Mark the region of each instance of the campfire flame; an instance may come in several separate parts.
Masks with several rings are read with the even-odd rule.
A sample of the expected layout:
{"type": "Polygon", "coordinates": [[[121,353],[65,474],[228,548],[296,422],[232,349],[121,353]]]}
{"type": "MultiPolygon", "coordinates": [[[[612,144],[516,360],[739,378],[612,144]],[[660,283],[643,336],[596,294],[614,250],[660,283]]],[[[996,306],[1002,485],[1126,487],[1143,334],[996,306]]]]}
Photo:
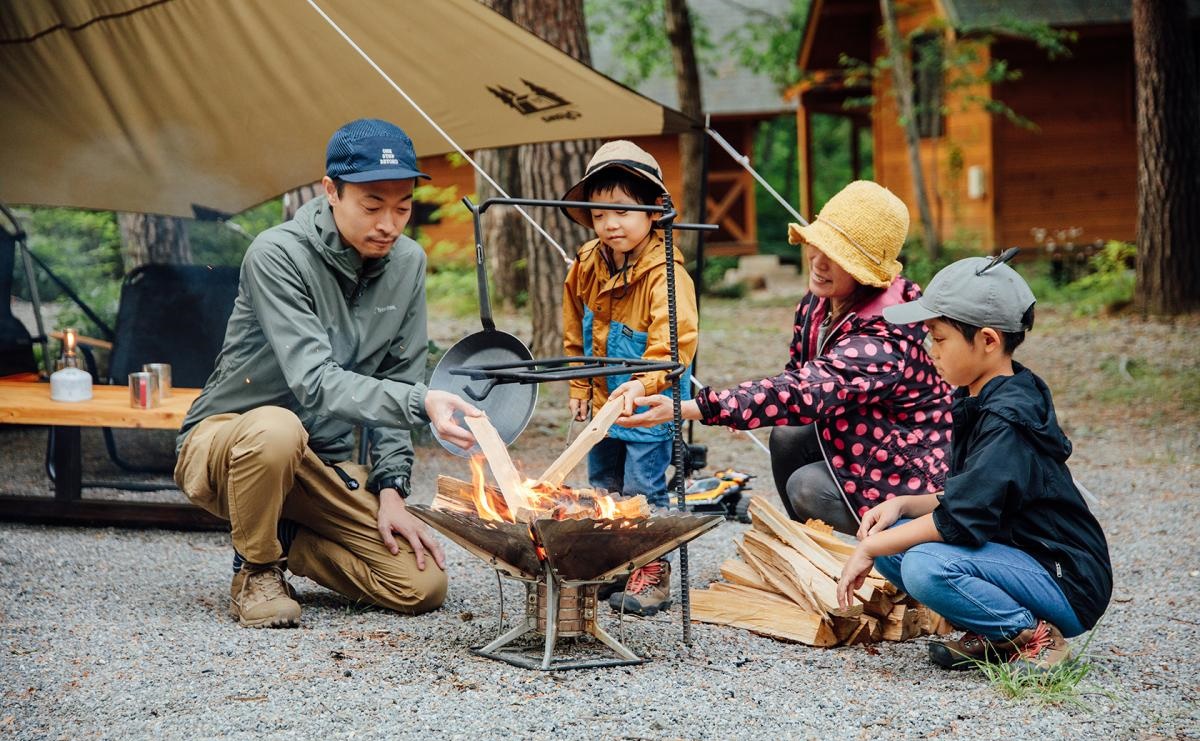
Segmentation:
{"type": "Polygon", "coordinates": [[[511,512],[502,495],[486,485],[484,471],[486,460],[483,456],[473,456],[470,460],[473,499],[479,519],[504,522],[529,522],[536,519],[643,519],[650,514],[644,497],[617,498],[593,489],[574,489],[564,486],[551,486],[545,482],[526,478],[519,487],[521,505],[518,512],[511,512]]]}

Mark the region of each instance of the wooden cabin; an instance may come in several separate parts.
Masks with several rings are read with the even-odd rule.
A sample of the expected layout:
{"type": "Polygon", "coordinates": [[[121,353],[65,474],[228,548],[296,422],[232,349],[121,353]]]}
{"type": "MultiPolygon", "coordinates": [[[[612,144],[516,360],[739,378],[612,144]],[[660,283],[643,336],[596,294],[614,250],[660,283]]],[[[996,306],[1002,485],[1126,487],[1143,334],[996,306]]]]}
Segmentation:
{"type": "MultiPolygon", "coordinates": [[[[760,122],[791,113],[793,108],[766,75],[749,72],[731,57],[702,68],[701,83],[705,109],[711,116],[712,125],[734,148],[753,159],[754,137],[760,122]]],[[[707,256],[755,254],[758,250],[757,220],[754,179],[719,146],[706,138],[709,170],[706,197],[706,221],[719,224],[722,229],[705,237],[705,252],[707,256]]],[[[707,28],[709,37],[718,43],[732,30],[744,24],[748,6],[783,16],[790,0],[689,0],[689,6],[707,28]]],[[[631,138],[634,142],[653,155],[663,169],[665,182],[677,205],[684,208],[678,139],[674,135],[631,138]]],[[[460,197],[475,192],[475,176],[470,164],[453,165],[447,157],[422,158],[422,170],[431,175],[436,186],[455,185],[460,197]]],[[[679,108],[672,73],[665,70],[636,86],[637,91],[667,106],[679,108]]],[[[623,67],[611,44],[603,37],[591,39],[592,67],[618,80],[623,76],[623,67]]],[[[471,244],[472,227],[468,221],[421,225],[423,230],[435,242],[443,240],[466,245],[471,244]]],[[[557,198],[563,194],[522,194],[527,197],[557,198]]]]}
{"type": "MultiPolygon", "coordinates": [[[[985,248],[1034,245],[1033,229],[1080,229],[1079,241],[1135,239],[1137,214],[1136,191],[1137,159],[1133,49],[1129,0],[1099,0],[1083,3],[1072,0],[896,0],[900,33],[931,29],[918,36],[918,43],[938,43],[1012,17],[1078,33],[1069,57],[1051,60],[1031,42],[997,32],[985,55],[1004,60],[1023,73],[1020,79],[972,91],[1001,101],[1037,126],[1031,130],[982,111],[977,104],[960,110],[961,97],[946,96],[949,112],[938,120],[921,120],[921,154],[935,225],[942,239],[985,248]]],[[[914,233],[920,229],[904,132],[899,124],[889,79],[860,84],[848,77],[839,61],[842,55],[869,61],[887,53],[878,31],[882,24],[878,0],[813,0],[798,62],[806,80],[796,87],[802,212],[812,215],[822,204],[812,202],[812,115],[847,116],[854,130],[871,128],[874,179],[900,196],[910,207],[914,233]],[[847,101],[874,95],[870,109],[848,110],[847,101]]],[[[915,96],[934,95],[943,81],[914,74],[915,96]]],[[[847,143],[859,173],[863,163],[854,138],[847,143]]]]}

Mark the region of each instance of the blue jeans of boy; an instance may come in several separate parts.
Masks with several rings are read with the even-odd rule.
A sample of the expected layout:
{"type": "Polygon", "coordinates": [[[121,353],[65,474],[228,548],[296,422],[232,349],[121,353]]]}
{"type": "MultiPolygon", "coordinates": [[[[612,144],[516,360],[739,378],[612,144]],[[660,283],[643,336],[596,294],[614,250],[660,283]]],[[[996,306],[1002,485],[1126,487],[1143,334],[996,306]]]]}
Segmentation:
{"type": "Polygon", "coordinates": [[[1011,638],[1023,630],[1035,627],[1039,619],[1047,621],[1059,628],[1066,637],[1080,635],[1083,629],[1061,589],[1050,574],[1034,558],[1017,548],[997,543],[988,543],[978,549],[936,542],[918,544],[904,553],[875,559],[875,568],[892,583],[958,627],[993,640],[1011,638]]]}
{"type": "Polygon", "coordinates": [[[666,484],[666,474],[672,458],[672,440],[635,442],[611,438],[604,438],[590,450],[588,457],[589,482],[591,486],[606,489],[611,493],[629,496],[644,494],[651,505],[665,508],[668,504],[666,484]]]}

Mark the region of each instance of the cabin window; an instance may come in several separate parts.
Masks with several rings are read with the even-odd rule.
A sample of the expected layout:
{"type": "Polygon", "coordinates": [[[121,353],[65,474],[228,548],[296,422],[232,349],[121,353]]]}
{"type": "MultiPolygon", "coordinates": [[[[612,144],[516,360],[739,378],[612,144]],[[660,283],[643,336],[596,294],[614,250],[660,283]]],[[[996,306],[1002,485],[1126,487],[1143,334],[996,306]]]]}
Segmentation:
{"type": "Polygon", "coordinates": [[[944,118],[942,113],[944,89],[944,37],[938,33],[924,33],[914,37],[912,43],[912,64],[914,99],[914,113],[920,138],[934,138],[942,136],[944,132],[944,118]]]}

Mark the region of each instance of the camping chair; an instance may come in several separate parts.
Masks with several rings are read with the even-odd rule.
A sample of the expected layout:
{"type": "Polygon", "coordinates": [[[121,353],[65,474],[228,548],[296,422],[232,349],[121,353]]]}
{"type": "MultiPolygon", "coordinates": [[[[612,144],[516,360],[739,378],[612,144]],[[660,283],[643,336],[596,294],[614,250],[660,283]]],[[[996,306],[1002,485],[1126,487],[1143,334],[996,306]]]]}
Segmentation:
{"type": "Polygon", "coordinates": [[[26,328],[11,312],[12,292],[17,243],[21,233],[13,234],[6,229],[0,228],[0,376],[36,376],[38,369],[33,349],[34,340],[26,328]]]}
{"type": "MultiPolygon", "coordinates": [[[[173,386],[201,388],[213,370],[238,290],[239,272],[237,268],[194,265],[151,264],[137,268],[126,277],[122,285],[115,332],[105,383],[126,385],[128,373],[140,371],[144,363],[161,362],[171,364],[173,386]]],[[[115,464],[127,471],[143,473],[172,473],[175,461],[175,432],[102,428],[109,456],[115,464]]],[[[89,352],[84,355],[94,379],[98,377],[94,361],[89,352]]],[[[54,446],[52,427],[50,449],[54,446]]]]}

